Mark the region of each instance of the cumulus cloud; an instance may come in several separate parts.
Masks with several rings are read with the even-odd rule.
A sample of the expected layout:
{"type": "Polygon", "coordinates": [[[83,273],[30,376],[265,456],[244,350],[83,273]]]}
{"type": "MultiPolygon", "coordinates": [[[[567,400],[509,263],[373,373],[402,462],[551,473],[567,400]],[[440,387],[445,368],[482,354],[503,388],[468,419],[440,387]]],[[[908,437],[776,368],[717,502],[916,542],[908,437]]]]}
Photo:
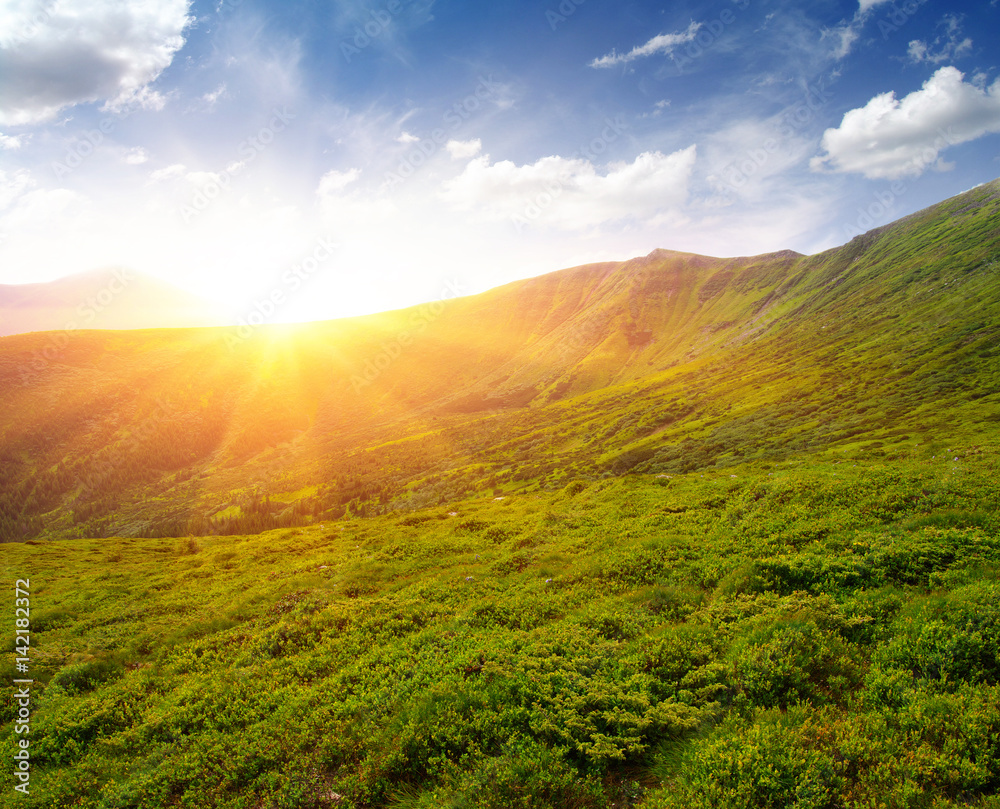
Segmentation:
{"type": "Polygon", "coordinates": [[[124,158],[124,162],[129,165],[140,165],[146,163],[149,159],[148,151],[141,147],[134,147],[127,152],[124,158]]]}
{"type": "Polygon", "coordinates": [[[404,130],[396,139],[397,142],[406,145],[413,143],[419,142],[420,138],[404,130]]]}
{"type": "Polygon", "coordinates": [[[467,141],[449,140],[446,144],[446,148],[451,157],[456,160],[468,159],[474,157],[480,153],[482,149],[482,144],[479,138],[467,141]]]}
{"type": "Polygon", "coordinates": [[[469,162],[462,174],[444,184],[442,195],[454,208],[476,212],[484,221],[511,220],[516,224],[537,223],[569,230],[596,226],[603,223],[628,219],[646,220],[682,206],[687,198],[689,181],[696,157],[696,146],[691,146],[668,155],[656,151],[639,154],[632,163],[610,163],[602,174],[588,159],[548,156],[532,164],[519,166],[510,161],[491,162],[488,154],[469,162]]]}
{"type": "Polygon", "coordinates": [[[22,136],[10,136],[0,133],[0,149],[7,150],[19,149],[23,144],[23,140],[22,136]]]}
{"type": "Polygon", "coordinates": [[[618,54],[614,49],[612,52],[590,62],[589,66],[595,68],[608,68],[627,63],[659,53],[669,53],[678,46],[693,41],[702,24],[692,21],[686,31],[673,33],[657,35],[643,45],[635,47],[626,54],[618,54]]]}
{"type": "Polygon", "coordinates": [[[0,123],[15,125],[35,124],[52,119],[60,110],[77,104],[104,100],[108,109],[117,110],[129,105],[158,110],[165,102],[165,97],[148,87],[170,63],[185,41],[182,33],[192,20],[188,15],[190,0],[146,0],[140,3],[123,3],[118,0],[64,0],[43,6],[39,3],[6,4],[0,16],[3,29],[22,33],[4,40],[0,47],[0,123]]]}
{"type": "Polygon", "coordinates": [[[960,70],[950,66],[941,68],[919,89],[899,100],[892,91],[877,95],[864,106],[847,112],[838,128],[825,130],[821,145],[827,153],[813,158],[810,163],[812,170],[862,174],[869,178],[895,178],[920,175],[929,167],[948,168],[939,161],[939,153],[948,146],[971,141],[989,133],[1000,132],[1000,79],[985,89],[966,82],[960,70]]]}

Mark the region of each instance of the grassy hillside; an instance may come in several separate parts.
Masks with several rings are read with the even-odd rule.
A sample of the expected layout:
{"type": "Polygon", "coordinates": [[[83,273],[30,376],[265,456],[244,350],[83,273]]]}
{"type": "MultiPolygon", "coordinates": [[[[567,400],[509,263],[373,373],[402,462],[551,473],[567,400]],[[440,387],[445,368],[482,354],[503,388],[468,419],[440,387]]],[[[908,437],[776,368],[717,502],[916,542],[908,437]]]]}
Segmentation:
{"type": "MultiPolygon", "coordinates": [[[[10,766],[0,777],[0,806],[121,808],[544,807],[732,808],[1000,807],[1000,260],[1000,182],[993,182],[821,254],[719,259],[660,250],[640,260],[575,268],[465,298],[364,318],[288,327],[21,335],[0,339],[0,548],[8,582],[30,578],[31,792],[17,795],[10,766]]],[[[10,763],[17,750],[15,689],[4,688],[0,752],[10,763]]],[[[9,632],[2,676],[17,679],[15,633],[9,632]]]]}
{"type": "Polygon", "coordinates": [[[1000,319],[998,218],[1000,187],[996,181],[817,256],[804,257],[788,252],[741,259],[719,259],[662,251],[619,265],[593,265],[520,282],[480,295],[364,318],[242,332],[218,329],[21,335],[0,339],[0,540],[78,536],[151,536],[244,532],[420,506],[479,491],[532,484],[557,488],[573,477],[637,471],[672,472],[865,443],[878,451],[919,436],[971,441],[996,431],[1000,373],[996,348],[1000,319]]]}
{"type": "MultiPolygon", "coordinates": [[[[921,446],[890,463],[847,451],[834,460],[737,466],[728,471],[572,483],[561,492],[471,498],[407,515],[349,520],[259,535],[211,538],[86,540],[5,548],[8,576],[31,575],[34,695],[31,799],[0,791],[0,805],[29,807],[561,807],[988,806],[1000,782],[1000,538],[1000,458],[995,448],[952,447],[946,458],[921,446]]],[[[0,743],[8,762],[13,754],[10,723],[0,743]]],[[[10,688],[4,689],[5,717],[14,710],[10,688]]]]}

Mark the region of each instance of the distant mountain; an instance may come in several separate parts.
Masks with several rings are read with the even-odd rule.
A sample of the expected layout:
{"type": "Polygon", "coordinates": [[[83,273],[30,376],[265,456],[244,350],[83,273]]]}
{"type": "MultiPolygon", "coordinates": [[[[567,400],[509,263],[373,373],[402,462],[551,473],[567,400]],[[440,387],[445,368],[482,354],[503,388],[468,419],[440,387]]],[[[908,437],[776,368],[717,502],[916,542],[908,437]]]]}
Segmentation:
{"type": "Polygon", "coordinates": [[[0,336],[38,331],[71,331],[79,329],[132,329],[210,326],[228,322],[222,312],[210,302],[151,277],[120,268],[93,271],[66,277],[51,282],[19,285],[0,285],[0,336]]]}
{"type": "Polygon", "coordinates": [[[593,264],[516,282],[485,293],[375,315],[304,325],[128,332],[55,332],[0,338],[0,538],[239,532],[446,502],[470,492],[560,486],[571,480],[632,472],[673,474],[752,463],[773,463],[804,453],[888,453],[903,445],[996,441],[1000,425],[1000,181],[994,181],[814,256],[785,251],[745,258],[716,258],[664,250],[624,262],[593,264]]]}

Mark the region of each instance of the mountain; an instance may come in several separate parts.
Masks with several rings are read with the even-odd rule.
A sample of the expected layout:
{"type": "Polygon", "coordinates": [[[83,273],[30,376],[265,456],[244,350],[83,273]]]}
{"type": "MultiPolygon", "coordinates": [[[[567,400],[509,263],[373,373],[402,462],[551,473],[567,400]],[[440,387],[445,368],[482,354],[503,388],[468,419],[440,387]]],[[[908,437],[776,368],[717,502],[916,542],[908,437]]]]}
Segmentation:
{"type": "Polygon", "coordinates": [[[675,473],[862,445],[877,453],[906,442],[971,439],[996,432],[1000,372],[996,345],[1000,324],[998,217],[1000,186],[994,181],[813,257],[788,251],[745,258],[716,258],[662,250],[629,261],[584,266],[510,284],[489,292],[371,316],[305,325],[178,330],[56,332],[11,336],[0,340],[0,461],[4,469],[1,536],[154,535],[248,530],[421,506],[480,490],[559,486],[576,477],[630,472],[675,473]]]}
{"type": "Polygon", "coordinates": [[[0,336],[29,332],[87,329],[128,329],[166,327],[191,327],[217,325],[227,321],[220,309],[207,301],[156,279],[122,268],[113,268],[88,272],[45,283],[13,285],[0,285],[0,336]]]}

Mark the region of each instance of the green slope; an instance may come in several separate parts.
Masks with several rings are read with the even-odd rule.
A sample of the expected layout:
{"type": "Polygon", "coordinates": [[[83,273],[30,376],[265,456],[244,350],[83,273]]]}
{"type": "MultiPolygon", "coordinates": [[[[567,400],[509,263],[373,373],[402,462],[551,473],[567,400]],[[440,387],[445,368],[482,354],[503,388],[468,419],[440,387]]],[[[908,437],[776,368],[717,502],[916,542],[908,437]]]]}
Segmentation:
{"type": "Polygon", "coordinates": [[[573,475],[711,468],[750,458],[778,460],[790,452],[850,446],[862,439],[891,446],[906,438],[948,440],[994,434],[1000,385],[995,349],[1000,313],[997,255],[998,184],[993,182],[814,257],[787,252],[747,258],[717,259],[662,250],[622,264],[592,265],[519,282],[479,295],[370,317],[293,327],[260,328],[244,339],[231,329],[21,335],[0,340],[0,462],[5,470],[0,497],[0,533],[4,537],[171,534],[260,529],[355,513],[374,513],[528,479],[554,486],[573,475]]]}
{"type": "MultiPolygon", "coordinates": [[[[444,807],[674,808],[995,806],[1000,779],[1000,464],[996,449],[936,458],[921,448],[892,463],[859,456],[784,465],[770,473],[752,466],[663,478],[633,476],[570,486],[565,491],[464,499],[406,515],[345,521],[249,536],[175,539],[112,539],[6,545],[3,558],[9,576],[30,578],[31,796],[13,794],[10,767],[0,778],[0,806],[117,808],[444,807]]],[[[4,688],[0,755],[14,756],[14,688],[4,688]]],[[[14,679],[12,654],[2,675],[14,679]]]]}

